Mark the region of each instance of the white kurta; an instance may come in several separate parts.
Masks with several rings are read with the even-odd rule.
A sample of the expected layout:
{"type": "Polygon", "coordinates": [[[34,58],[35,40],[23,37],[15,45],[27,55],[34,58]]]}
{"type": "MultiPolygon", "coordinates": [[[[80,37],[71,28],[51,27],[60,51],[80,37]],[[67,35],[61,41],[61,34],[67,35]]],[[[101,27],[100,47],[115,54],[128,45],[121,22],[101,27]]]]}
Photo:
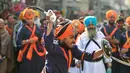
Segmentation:
{"type": "MultiPolygon", "coordinates": [[[[83,73],[106,73],[105,67],[103,61],[103,60],[96,62],[92,62],[84,61],[84,68],[82,72],[83,73]]],[[[85,50],[85,47],[88,41],[89,41],[89,37],[88,37],[86,32],[84,32],[84,34],[83,32],[77,41],[76,45],[77,45],[80,50],[83,51],[85,50]]],[[[86,50],[86,52],[90,53],[94,53],[93,52],[100,49],[92,40],[87,47],[86,50]]],[[[94,39],[101,47],[101,40],[105,37],[101,31],[97,31],[96,37],[94,39]]]]}
{"type": "Polygon", "coordinates": [[[75,67],[70,67],[69,73],[79,73],[80,72],[79,67],[78,69],[75,65],[75,67]]]}

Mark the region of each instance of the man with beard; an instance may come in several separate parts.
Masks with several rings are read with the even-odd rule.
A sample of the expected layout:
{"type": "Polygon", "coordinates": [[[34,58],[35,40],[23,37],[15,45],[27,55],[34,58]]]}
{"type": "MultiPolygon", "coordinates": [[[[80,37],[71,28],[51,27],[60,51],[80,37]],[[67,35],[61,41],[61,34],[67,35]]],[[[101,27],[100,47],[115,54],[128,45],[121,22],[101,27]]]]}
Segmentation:
{"type": "Polygon", "coordinates": [[[45,38],[45,46],[48,52],[47,57],[47,62],[46,66],[45,70],[46,68],[46,73],[67,73],[69,70],[73,56],[74,57],[78,59],[82,59],[87,60],[89,61],[94,60],[100,56],[102,53],[103,55],[103,51],[102,49],[97,51],[93,51],[92,53],[81,52],[80,49],[79,51],[76,45],[73,44],[75,44],[74,31],[74,30],[70,21],[65,21],[55,29],[55,36],[54,38],[53,29],[53,24],[50,20],[48,23],[47,32],[45,38]],[[52,40],[54,40],[55,37],[58,41],[58,42],[52,40]]]}
{"type": "MultiPolygon", "coordinates": [[[[112,47],[112,56],[117,57],[115,58],[119,58],[119,51],[118,53],[119,47],[118,48],[120,41],[120,34],[121,34],[119,29],[115,26],[115,21],[117,18],[117,12],[113,10],[110,10],[106,12],[106,17],[108,21],[108,24],[103,28],[101,30],[106,37],[106,38],[110,43],[112,47]]],[[[120,63],[119,63],[114,60],[112,62],[112,73],[119,73],[119,69],[120,63]]]]}
{"type": "MultiPolygon", "coordinates": [[[[95,27],[97,23],[97,20],[95,16],[88,16],[84,19],[84,23],[87,28],[86,30],[85,28],[85,32],[83,32],[77,41],[76,45],[77,45],[80,50],[90,53],[93,53],[94,51],[101,50],[101,41],[104,37],[105,39],[105,37],[101,31],[96,31],[96,27],[95,27]]],[[[100,57],[99,56],[96,60],[88,61],[82,61],[81,59],[82,68],[81,66],[82,70],[81,72],[84,73],[106,73],[105,67],[103,61],[103,54],[101,54],[100,57]]]]}
{"type": "Polygon", "coordinates": [[[18,35],[17,45],[17,49],[19,50],[17,61],[19,62],[19,70],[18,70],[19,72],[17,73],[40,73],[45,64],[45,58],[46,50],[42,44],[43,42],[42,33],[39,27],[34,23],[35,13],[33,9],[26,8],[23,12],[23,19],[26,23],[25,22],[21,29],[18,35]]]}

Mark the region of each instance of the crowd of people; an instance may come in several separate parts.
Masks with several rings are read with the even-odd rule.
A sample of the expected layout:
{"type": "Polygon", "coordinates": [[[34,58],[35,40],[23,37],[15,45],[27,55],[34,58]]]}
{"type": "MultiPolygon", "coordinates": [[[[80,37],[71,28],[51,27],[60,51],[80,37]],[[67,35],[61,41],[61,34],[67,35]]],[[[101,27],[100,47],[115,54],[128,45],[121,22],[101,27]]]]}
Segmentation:
{"type": "Polygon", "coordinates": [[[58,11],[49,12],[45,18],[41,19],[40,16],[39,12],[31,8],[26,8],[20,13],[18,17],[12,14],[8,15],[6,20],[0,18],[0,73],[130,73],[130,16],[125,19],[123,15],[119,14],[114,10],[107,10],[106,15],[107,23],[100,25],[100,27],[97,27],[98,22],[96,17],[94,16],[84,16],[77,19],[72,20],[64,18],[58,11]],[[110,44],[112,48],[111,51],[111,56],[109,57],[106,55],[101,43],[103,39],[106,39],[110,44]],[[56,20],[52,22],[52,16],[56,15],[56,20]]]}

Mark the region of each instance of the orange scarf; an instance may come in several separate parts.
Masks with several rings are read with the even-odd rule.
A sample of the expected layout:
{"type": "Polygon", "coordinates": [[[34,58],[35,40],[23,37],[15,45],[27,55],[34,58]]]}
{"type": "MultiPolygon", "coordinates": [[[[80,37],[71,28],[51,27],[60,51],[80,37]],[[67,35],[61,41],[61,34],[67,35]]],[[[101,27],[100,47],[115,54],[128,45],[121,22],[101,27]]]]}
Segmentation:
{"type": "Polygon", "coordinates": [[[68,69],[69,71],[72,59],[72,54],[71,50],[68,50],[68,52],[69,58],[67,55],[64,49],[65,48],[61,48],[61,49],[63,52],[66,60],[68,64],[68,69]]]}
{"type": "Polygon", "coordinates": [[[128,31],[126,31],[126,37],[127,41],[126,42],[123,46],[124,49],[129,49],[130,47],[130,38],[128,36],[128,31]]]}
{"type": "MultiPolygon", "coordinates": [[[[104,32],[106,36],[110,36],[112,37],[114,35],[118,28],[117,27],[109,34],[111,35],[108,35],[107,30],[106,32],[106,28],[104,28],[104,32]]],[[[116,52],[117,51],[116,46],[117,45],[112,44],[113,48],[112,46],[112,52],[116,52]]]]}
{"type": "MultiPolygon", "coordinates": [[[[37,48],[36,47],[36,42],[38,41],[38,37],[35,35],[36,25],[34,25],[33,30],[28,26],[26,25],[27,28],[31,31],[32,31],[32,33],[30,37],[30,38],[34,40],[35,42],[30,45],[29,50],[26,57],[27,57],[27,59],[31,60],[32,58],[32,54],[34,49],[36,53],[40,56],[44,56],[46,53],[46,49],[45,48],[41,48],[43,49],[43,52],[38,52],[37,48]]],[[[27,48],[29,44],[26,44],[24,48],[22,49],[24,50],[20,50],[18,56],[17,60],[20,62],[22,61],[22,59],[23,55],[27,48]]]]}

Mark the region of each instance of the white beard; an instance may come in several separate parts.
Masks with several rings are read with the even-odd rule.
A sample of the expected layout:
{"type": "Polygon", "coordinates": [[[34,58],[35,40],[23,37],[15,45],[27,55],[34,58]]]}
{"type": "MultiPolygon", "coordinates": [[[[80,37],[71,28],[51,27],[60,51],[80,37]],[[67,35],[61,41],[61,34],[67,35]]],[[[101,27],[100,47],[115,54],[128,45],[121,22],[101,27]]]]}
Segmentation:
{"type": "Polygon", "coordinates": [[[95,28],[93,29],[88,29],[88,37],[91,39],[95,37],[96,35],[96,29],[95,28]]]}
{"type": "Polygon", "coordinates": [[[35,25],[36,23],[39,28],[41,26],[40,19],[40,18],[38,18],[34,21],[35,25]]]}

